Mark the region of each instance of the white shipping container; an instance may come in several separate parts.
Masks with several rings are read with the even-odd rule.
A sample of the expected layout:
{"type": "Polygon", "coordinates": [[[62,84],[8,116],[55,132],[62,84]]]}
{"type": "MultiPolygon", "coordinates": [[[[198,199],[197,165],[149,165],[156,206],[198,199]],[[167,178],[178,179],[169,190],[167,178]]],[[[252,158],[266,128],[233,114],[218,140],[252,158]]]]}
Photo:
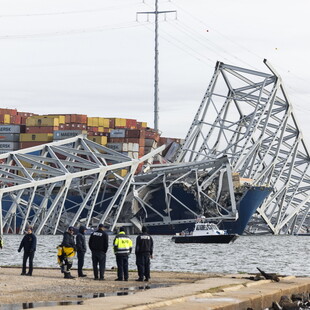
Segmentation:
{"type": "Polygon", "coordinates": [[[128,151],[135,152],[139,152],[139,144],[137,143],[128,143],[128,151]]]}
{"type": "Polygon", "coordinates": [[[0,142],[19,142],[20,134],[18,134],[12,133],[14,134],[8,133],[0,133],[0,142]]]}
{"type": "Polygon", "coordinates": [[[125,129],[114,129],[110,131],[110,137],[113,138],[124,138],[125,136],[125,129]]]}
{"type": "Polygon", "coordinates": [[[18,150],[19,148],[19,142],[0,142],[0,150],[18,150]]]}
{"type": "Polygon", "coordinates": [[[132,151],[135,152],[139,152],[139,143],[133,143],[132,151]]]}
{"type": "Polygon", "coordinates": [[[140,153],[136,152],[128,152],[128,156],[133,159],[138,159],[138,154],[140,153]]]}
{"type": "Polygon", "coordinates": [[[20,125],[0,125],[0,136],[3,133],[20,133],[21,127],[20,125]]]}

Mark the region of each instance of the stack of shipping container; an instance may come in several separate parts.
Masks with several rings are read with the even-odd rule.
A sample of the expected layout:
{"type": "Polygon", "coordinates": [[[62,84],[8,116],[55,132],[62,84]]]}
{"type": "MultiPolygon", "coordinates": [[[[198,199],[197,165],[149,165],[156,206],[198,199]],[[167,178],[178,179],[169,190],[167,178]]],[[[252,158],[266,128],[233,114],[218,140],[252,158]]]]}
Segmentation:
{"type": "Polygon", "coordinates": [[[33,115],[33,113],[23,112],[19,112],[15,109],[6,109],[0,108],[0,154],[6,153],[20,149],[20,134],[24,132],[27,118],[33,115]]]}
{"type": "Polygon", "coordinates": [[[57,114],[39,115],[28,112],[19,112],[15,109],[0,109],[0,153],[4,153],[20,149],[22,149],[68,138],[83,134],[90,140],[124,154],[132,158],[137,159],[153,150],[158,146],[166,143],[171,149],[177,149],[171,145],[180,141],[178,139],[168,138],[162,138],[157,131],[148,127],[146,122],[141,122],[134,119],[94,117],[88,117],[82,114],[57,114]]]}

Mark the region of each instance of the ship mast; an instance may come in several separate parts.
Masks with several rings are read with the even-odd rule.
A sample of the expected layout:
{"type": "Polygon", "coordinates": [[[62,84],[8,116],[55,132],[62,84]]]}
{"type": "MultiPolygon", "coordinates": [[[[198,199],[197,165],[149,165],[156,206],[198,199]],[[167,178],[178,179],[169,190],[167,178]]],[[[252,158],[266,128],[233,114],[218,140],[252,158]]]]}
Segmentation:
{"type": "Polygon", "coordinates": [[[154,121],[154,128],[157,132],[159,129],[159,103],[158,105],[159,99],[158,95],[159,91],[158,87],[159,81],[159,76],[158,57],[159,53],[158,46],[158,16],[159,14],[176,13],[176,10],[160,11],[158,11],[158,0],[155,0],[155,11],[143,12],[137,12],[137,16],[139,14],[154,14],[155,16],[155,51],[154,62],[155,60],[154,69],[154,121]]]}

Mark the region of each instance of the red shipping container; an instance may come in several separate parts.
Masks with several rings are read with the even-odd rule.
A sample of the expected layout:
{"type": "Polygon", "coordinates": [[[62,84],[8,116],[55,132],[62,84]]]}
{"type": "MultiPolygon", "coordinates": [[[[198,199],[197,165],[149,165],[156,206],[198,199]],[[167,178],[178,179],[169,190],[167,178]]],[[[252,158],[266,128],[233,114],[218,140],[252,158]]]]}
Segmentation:
{"type": "Polygon", "coordinates": [[[144,130],[134,129],[129,129],[127,130],[126,131],[126,137],[131,138],[144,138],[145,136],[145,132],[144,130]]]}
{"type": "Polygon", "coordinates": [[[86,124],[87,124],[87,115],[86,115],[80,114],[82,115],[78,115],[77,119],[77,123],[86,124]]]}
{"type": "Polygon", "coordinates": [[[21,123],[22,125],[26,125],[26,121],[28,117],[23,117],[22,115],[21,119],[21,123]]]}
{"type": "Polygon", "coordinates": [[[46,142],[31,141],[27,141],[25,142],[20,142],[20,149],[28,148],[31,147],[40,145],[46,143],[46,142]]]}
{"type": "Polygon", "coordinates": [[[73,123],[87,124],[87,115],[79,114],[71,114],[71,118],[70,122],[73,123]]]}
{"type": "Polygon", "coordinates": [[[20,125],[21,123],[21,116],[19,115],[15,115],[11,116],[11,124],[15,124],[20,125]]]}
{"type": "Polygon", "coordinates": [[[76,123],[67,124],[69,125],[69,130],[86,130],[86,126],[87,128],[86,124],[76,123]]]}
{"type": "Polygon", "coordinates": [[[23,118],[24,116],[26,118],[34,115],[38,115],[30,112],[17,112],[17,115],[19,115],[23,118]]]}
{"type": "Polygon", "coordinates": [[[113,128],[111,129],[115,128],[115,119],[111,118],[113,119],[109,119],[109,128],[113,128]]]}
{"type": "Polygon", "coordinates": [[[139,158],[143,156],[144,156],[145,152],[144,146],[140,146],[139,149],[139,158]]]}
{"type": "Polygon", "coordinates": [[[87,131],[98,132],[98,127],[92,127],[88,126],[87,129],[87,131]]]}
{"type": "Polygon", "coordinates": [[[5,114],[9,114],[10,116],[17,115],[17,110],[15,109],[6,109],[0,108],[0,113],[1,115],[5,114]]]}
{"type": "Polygon", "coordinates": [[[113,143],[125,143],[125,138],[110,138],[109,136],[108,141],[108,142],[113,143]]]}
{"type": "Polygon", "coordinates": [[[59,127],[57,126],[30,126],[26,127],[26,133],[52,133],[56,130],[59,130],[59,127]]]}
{"type": "Polygon", "coordinates": [[[71,121],[71,116],[72,115],[68,114],[66,115],[65,116],[65,123],[70,123],[71,121]]]}
{"type": "Polygon", "coordinates": [[[133,119],[126,119],[126,128],[135,129],[137,126],[137,120],[133,119]]]}
{"type": "Polygon", "coordinates": [[[136,173],[136,174],[140,173],[143,168],[144,163],[140,163],[137,168],[136,173]]]}
{"type": "Polygon", "coordinates": [[[160,136],[156,131],[150,130],[145,130],[145,138],[148,139],[152,139],[158,142],[160,137],[160,136]]]}

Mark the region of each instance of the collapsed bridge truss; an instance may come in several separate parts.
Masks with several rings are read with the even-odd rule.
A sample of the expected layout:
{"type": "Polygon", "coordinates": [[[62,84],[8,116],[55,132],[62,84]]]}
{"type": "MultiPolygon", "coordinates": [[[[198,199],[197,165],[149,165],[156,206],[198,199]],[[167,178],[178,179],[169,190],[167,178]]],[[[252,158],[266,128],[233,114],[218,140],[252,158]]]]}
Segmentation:
{"type": "Polygon", "coordinates": [[[136,171],[139,165],[162,150],[163,146],[138,159],[132,159],[125,155],[95,143],[81,136],[0,155],[0,233],[23,233],[27,225],[33,225],[36,234],[51,234],[62,233],[67,227],[83,224],[88,227],[96,226],[100,223],[105,223],[112,231],[116,223],[136,171]]]}
{"type": "Polygon", "coordinates": [[[233,171],[239,173],[244,178],[249,178],[254,185],[271,186],[274,190],[257,211],[258,215],[253,218],[248,228],[248,232],[269,232],[276,234],[299,233],[309,228],[310,206],[310,194],[309,189],[310,179],[309,168],[310,160],[308,151],[299,126],[297,125],[296,118],[280,77],[265,59],[264,61],[270,72],[264,73],[237,67],[218,62],[213,76],[185,139],[184,143],[178,152],[175,161],[176,163],[187,162],[199,162],[203,160],[212,160],[224,155],[228,157],[233,171]]]}
{"type": "Polygon", "coordinates": [[[309,227],[310,218],[309,183],[309,154],[280,77],[265,60],[270,73],[258,72],[221,63],[217,63],[214,74],[184,141],[172,163],[149,167],[149,171],[136,175],[137,169],[146,161],[151,162],[154,156],[164,150],[163,146],[136,160],[93,142],[81,136],[0,155],[0,233],[22,233],[27,225],[34,226],[36,234],[54,234],[63,232],[66,227],[84,224],[90,228],[104,222],[112,231],[116,225],[130,224],[129,220],[136,220],[132,216],[142,210],[147,214],[154,213],[157,217],[150,225],[173,224],[177,223],[171,216],[171,211],[177,208],[190,215],[184,222],[191,222],[199,215],[185,202],[174,195],[174,188],[179,186],[195,192],[198,206],[214,206],[215,213],[210,214],[211,219],[224,218],[234,221],[238,216],[233,186],[231,180],[234,172],[251,182],[253,186],[270,187],[274,190],[259,208],[248,226],[248,233],[294,234],[302,232],[309,227]],[[160,212],[149,201],[160,186],[163,190],[165,202],[160,212]],[[223,196],[228,198],[223,202],[223,196]]]}

